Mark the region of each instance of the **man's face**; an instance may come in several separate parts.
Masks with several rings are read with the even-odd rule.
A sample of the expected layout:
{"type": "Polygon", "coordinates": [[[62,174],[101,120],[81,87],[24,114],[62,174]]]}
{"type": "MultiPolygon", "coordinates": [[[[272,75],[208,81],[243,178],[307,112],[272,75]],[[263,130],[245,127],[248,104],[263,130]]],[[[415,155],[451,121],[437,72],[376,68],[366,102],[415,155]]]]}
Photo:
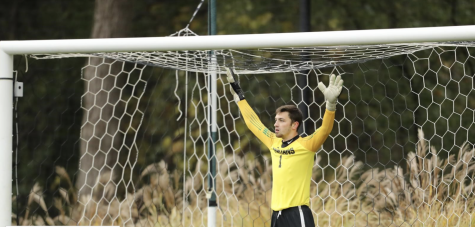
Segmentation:
{"type": "Polygon", "coordinates": [[[289,137],[293,135],[291,131],[296,130],[296,125],[298,125],[297,121],[292,124],[292,122],[288,112],[281,112],[277,114],[276,113],[274,128],[275,126],[275,131],[276,137],[281,138],[285,140],[288,139],[292,139],[287,137],[289,137]]]}

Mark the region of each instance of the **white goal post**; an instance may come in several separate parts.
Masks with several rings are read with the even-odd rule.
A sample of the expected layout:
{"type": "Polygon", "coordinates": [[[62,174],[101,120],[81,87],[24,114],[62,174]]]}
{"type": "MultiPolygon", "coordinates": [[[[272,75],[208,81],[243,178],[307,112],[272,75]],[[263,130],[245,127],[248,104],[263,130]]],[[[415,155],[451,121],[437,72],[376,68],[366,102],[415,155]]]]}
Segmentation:
{"type": "Polygon", "coordinates": [[[113,52],[158,51],[205,50],[240,49],[265,48],[323,46],[356,45],[433,42],[460,41],[475,41],[475,26],[453,26],[448,27],[414,28],[347,31],[269,34],[228,35],[206,36],[171,37],[149,38],[128,38],[60,40],[10,41],[0,41],[0,155],[0,159],[4,162],[0,167],[0,193],[0,200],[7,201],[0,208],[0,226],[10,226],[12,209],[10,205],[12,194],[11,184],[12,180],[12,148],[13,114],[12,110],[13,104],[13,91],[14,79],[13,55],[40,54],[80,53],[113,52]]]}

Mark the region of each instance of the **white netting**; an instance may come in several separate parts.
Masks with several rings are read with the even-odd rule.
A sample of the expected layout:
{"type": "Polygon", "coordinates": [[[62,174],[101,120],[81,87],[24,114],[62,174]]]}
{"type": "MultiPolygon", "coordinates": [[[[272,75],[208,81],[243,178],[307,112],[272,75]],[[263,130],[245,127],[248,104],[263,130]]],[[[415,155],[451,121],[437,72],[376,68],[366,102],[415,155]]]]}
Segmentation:
{"type": "MultiPolygon", "coordinates": [[[[311,186],[311,206],[317,226],[435,226],[469,226],[475,222],[475,151],[473,147],[475,135],[475,49],[472,42],[434,43],[294,48],[247,50],[216,50],[218,74],[227,66],[236,68],[247,99],[264,124],[272,130],[274,109],[284,104],[294,104],[307,107],[309,116],[304,120],[304,134],[309,134],[320,126],[325,104],[317,85],[321,81],[327,84],[330,73],[341,75],[346,82],[339,100],[333,132],[316,155],[311,186]],[[300,98],[306,89],[307,99],[300,98]],[[302,77],[305,82],[303,86],[298,82],[302,77]]],[[[208,51],[171,51],[166,52],[78,54],[35,56],[40,59],[49,59],[77,57],[104,57],[98,64],[90,62],[85,68],[95,71],[94,77],[81,80],[90,88],[82,97],[83,103],[89,95],[93,103],[79,107],[89,117],[92,111],[99,114],[98,118],[88,120],[83,126],[93,128],[93,136],[80,138],[89,145],[94,139],[101,143],[107,136],[121,138],[115,146],[108,142],[90,150],[90,155],[83,155],[81,159],[123,152],[126,158],[115,163],[98,165],[79,169],[85,173],[98,172],[95,185],[89,185],[91,196],[80,196],[78,206],[71,208],[82,212],[61,215],[72,219],[70,223],[154,226],[207,226],[208,177],[214,177],[217,185],[212,189],[217,199],[217,226],[269,226],[272,176],[269,151],[247,129],[229,92],[229,86],[224,75],[217,75],[217,125],[216,156],[208,156],[210,118],[208,112],[210,68],[208,51]],[[148,79],[142,76],[148,65],[179,70],[174,76],[160,76],[153,70],[148,79]],[[164,156],[163,160],[147,159],[150,151],[164,156]],[[216,158],[216,176],[210,173],[209,162],[216,158]],[[162,118],[167,113],[174,112],[173,118],[162,118]],[[115,169],[122,174],[103,174],[115,169]],[[119,61],[132,62],[130,67],[119,61]],[[120,65],[116,70],[111,69],[113,64],[120,65]],[[100,74],[101,66],[107,69],[100,74]]],[[[184,35],[194,35],[186,30],[184,35]]]]}
{"type": "MultiPolygon", "coordinates": [[[[319,47],[266,48],[254,50],[218,50],[214,52],[217,60],[220,71],[224,72],[225,66],[234,68],[238,74],[249,74],[270,73],[287,72],[309,70],[315,68],[329,67],[347,64],[360,63],[374,59],[382,59],[394,56],[413,53],[419,51],[434,48],[438,46],[474,46],[475,42],[450,42],[446,43],[391,44],[319,47]]],[[[211,70],[210,55],[210,51],[173,51],[157,52],[94,53],[86,54],[37,55],[33,57],[44,59],[71,57],[100,57],[109,58],[122,61],[131,62],[154,66],[193,72],[207,73],[211,70]]],[[[171,36],[194,36],[197,35],[188,29],[184,29],[171,36]]]]}

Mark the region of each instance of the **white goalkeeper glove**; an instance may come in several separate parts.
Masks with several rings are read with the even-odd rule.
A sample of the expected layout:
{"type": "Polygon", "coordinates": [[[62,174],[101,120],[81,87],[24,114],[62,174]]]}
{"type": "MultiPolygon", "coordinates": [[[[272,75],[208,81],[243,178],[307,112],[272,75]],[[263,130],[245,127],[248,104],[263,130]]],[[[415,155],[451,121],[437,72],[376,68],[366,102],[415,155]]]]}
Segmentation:
{"type": "Polygon", "coordinates": [[[231,86],[230,89],[232,95],[236,103],[240,101],[245,99],[243,92],[239,84],[236,82],[235,75],[232,69],[226,67],[227,77],[227,79],[231,86]]]}
{"type": "Polygon", "coordinates": [[[330,110],[331,111],[335,111],[336,107],[337,99],[340,94],[342,89],[343,81],[339,75],[335,79],[335,75],[333,73],[330,77],[329,85],[327,88],[321,81],[318,85],[318,86],[320,90],[324,95],[326,100],[326,109],[330,110]]]}

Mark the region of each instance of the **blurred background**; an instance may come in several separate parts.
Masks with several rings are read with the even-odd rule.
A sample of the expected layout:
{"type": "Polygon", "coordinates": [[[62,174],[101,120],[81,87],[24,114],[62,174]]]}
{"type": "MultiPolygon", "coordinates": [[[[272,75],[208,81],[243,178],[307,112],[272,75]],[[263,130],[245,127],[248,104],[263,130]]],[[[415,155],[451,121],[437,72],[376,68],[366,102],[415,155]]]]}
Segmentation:
{"type": "MultiPolygon", "coordinates": [[[[82,158],[79,137],[83,116],[81,107],[88,108],[81,101],[85,88],[88,66],[95,65],[82,58],[62,59],[58,61],[27,59],[23,56],[16,56],[14,62],[18,80],[24,82],[25,96],[16,102],[17,114],[15,132],[16,138],[14,163],[15,173],[13,210],[15,220],[24,225],[35,222],[21,222],[20,217],[27,221],[32,213],[45,213],[52,218],[67,214],[72,217],[72,212],[65,209],[76,200],[81,187],[81,172],[77,169],[82,158]],[[44,203],[32,204],[30,193],[38,182],[44,203]],[[55,199],[62,191],[57,188],[63,188],[69,192],[66,196],[70,201],[58,205],[55,199]]],[[[189,23],[200,2],[199,0],[144,0],[140,1],[122,0],[16,0],[0,2],[0,40],[84,39],[89,38],[148,37],[168,36],[187,26],[198,35],[208,35],[208,1],[204,1],[193,20],[189,23]]],[[[357,0],[350,1],[342,0],[327,1],[317,0],[302,1],[280,0],[238,0],[217,0],[217,34],[281,33],[307,31],[328,31],[397,28],[466,25],[475,24],[475,3],[467,0],[377,1],[357,0]],[[309,21],[302,21],[301,15],[309,12],[309,21]]],[[[145,103],[138,103],[144,110],[141,129],[131,139],[126,131],[123,136],[126,145],[136,138],[138,147],[130,150],[137,152],[135,162],[129,162],[130,157],[118,151],[117,157],[126,167],[122,168],[125,182],[134,182],[135,186],[122,182],[119,191],[126,193],[151,183],[153,179],[145,179],[147,167],[155,163],[162,163],[170,175],[176,173],[174,199],[178,197],[183,166],[183,146],[193,147],[193,143],[183,144],[184,128],[184,118],[178,117],[184,109],[182,100],[175,97],[175,70],[148,68],[142,71],[135,66],[126,64],[118,66],[141,74],[142,80],[147,81],[147,90],[143,92],[145,103]]],[[[396,165],[405,166],[404,158],[410,151],[414,151],[419,127],[415,126],[404,129],[402,138],[397,133],[385,142],[398,145],[390,148],[377,143],[385,140],[384,135],[365,135],[356,133],[348,138],[338,138],[339,131],[333,132],[332,137],[337,143],[325,143],[326,150],[343,151],[323,158],[325,163],[337,165],[343,156],[356,155],[356,160],[365,162],[366,168],[388,168],[396,165]],[[347,144],[337,141],[353,141],[354,150],[347,144]],[[373,139],[372,143],[365,144],[360,142],[373,139]]],[[[271,126],[275,107],[288,102],[288,98],[279,99],[279,95],[290,96],[292,89],[283,93],[276,92],[269,88],[269,94],[263,94],[260,99],[251,99],[251,103],[266,125],[271,126]]],[[[248,89],[247,97],[259,96],[256,92],[272,80],[282,85],[295,78],[269,77],[263,80],[252,77],[245,77],[242,82],[248,89]]],[[[470,124],[464,137],[447,139],[451,144],[443,143],[444,138],[434,144],[450,153],[455,153],[474,131],[473,118],[464,118],[470,124]]],[[[262,163],[266,163],[260,143],[250,136],[245,136],[243,150],[259,150],[251,155],[243,151],[242,157],[262,163]]],[[[363,84],[357,88],[363,98],[375,94],[363,92],[371,89],[363,84]]],[[[173,206],[180,202],[172,199],[160,213],[171,212],[173,206]]],[[[444,135],[429,125],[425,132],[430,135],[436,133],[444,135]]],[[[401,66],[402,70],[407,62],[395,60],[391,64],[401,66]]],[[[241,124],[235,127],[239,133],[245,134],[245,126],[241,124]]],[[[473,107],[473,92],[468,95],[467,103],[473,107]]],[[[412,110],[417,98],[413,103],[408,103],[406,107],[412,110]]],[[[371,73],[366,73],[361,77],[370,80],[371,73]]],[[[350,84],[358,84],[357,79],[349,79],[350,84]]],[[[179,91],[178,96],[185,99],[184,91],[179,91]]],[[[344,126],[350,127],[350,122],[340,122],[344,126]]],[[[349,100],[349,89],[343,99],[349,100]]],[[[378,112],[390,111],[381,107],[378,112]]],[[[448,125],[438,130],[449,130],[448,125]]],[[[188,164],[198,163],[197,158],[188,164]]],[[[398,95],[390,96],[397,101],[398,95]]],[[[200,83],[198,78],[192,83],[200,83]]],[[[375,126],[379,116],[375,116],[375,126]]],[[[355,117],[358,111],[353,108],[355,117]]],[[[64,220],[59,224],[68,224],[64,220]]],[[[470,51],[464,55],[472,55],[470,51]]],[[[392,128],[389,122],[387,128],[392,128]]]]}

